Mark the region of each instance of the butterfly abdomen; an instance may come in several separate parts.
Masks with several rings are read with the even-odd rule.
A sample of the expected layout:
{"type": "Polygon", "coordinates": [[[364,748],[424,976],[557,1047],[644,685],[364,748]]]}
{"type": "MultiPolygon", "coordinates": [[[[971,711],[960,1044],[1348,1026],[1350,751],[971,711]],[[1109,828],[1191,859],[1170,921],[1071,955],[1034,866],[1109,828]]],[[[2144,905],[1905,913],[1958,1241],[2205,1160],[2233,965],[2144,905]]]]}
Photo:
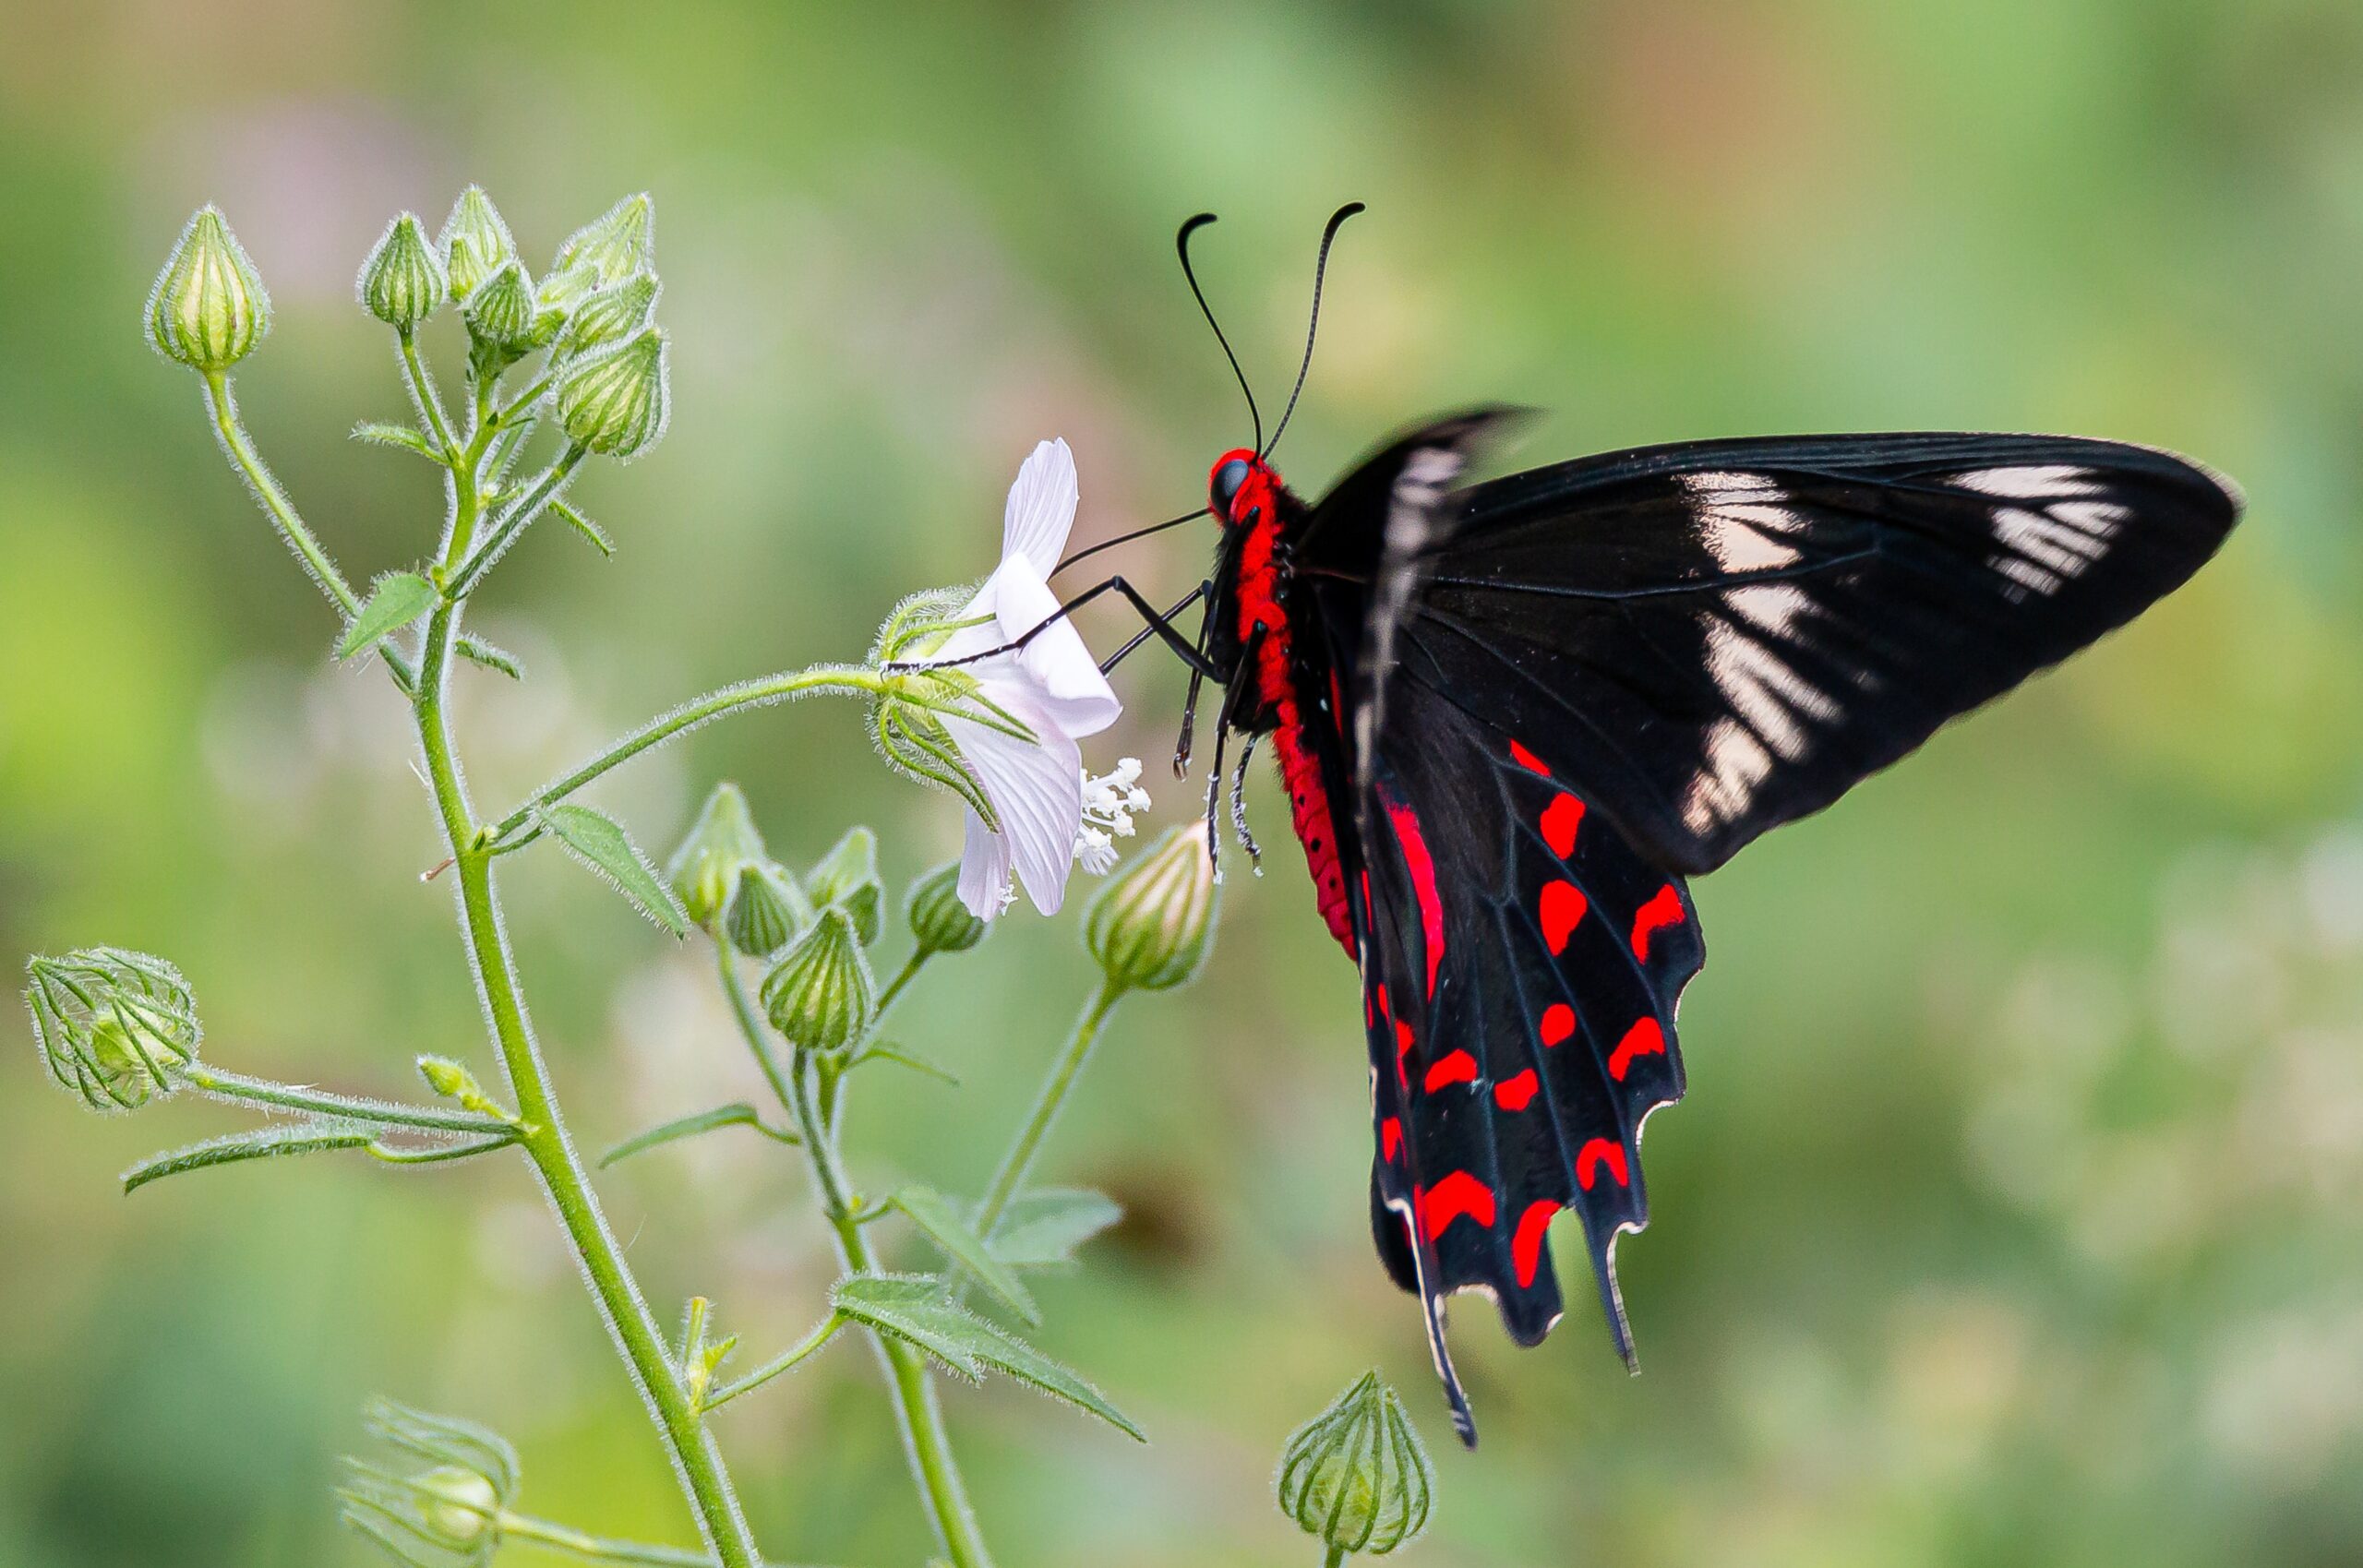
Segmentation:
{"type": "Polygon", "coordinates": [[[1282,781],[1289,795],[1292,825],[1305,851],[1322,916],[1349,957],[1358,956],[1335,823],[1318,755],[1303,731],[1306,717],[1298,690],[1290,622],[1280,595],[1280,570],[1277,557],[1281,526],[1277,507],[1265,505],[1241,547],[1237,616],[1241,635],[1254,642],[1253,666],[1240,676],[1253,681],[1261,713],[1270,726],[1282,781]]]}

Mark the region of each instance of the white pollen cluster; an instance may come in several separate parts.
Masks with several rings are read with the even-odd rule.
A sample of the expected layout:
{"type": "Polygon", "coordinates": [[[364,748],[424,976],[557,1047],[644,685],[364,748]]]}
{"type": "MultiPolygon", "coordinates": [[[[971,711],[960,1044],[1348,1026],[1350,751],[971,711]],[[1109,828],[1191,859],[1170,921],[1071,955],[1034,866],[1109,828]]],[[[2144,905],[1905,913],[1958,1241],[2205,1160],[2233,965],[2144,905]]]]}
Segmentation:
{"type": "Polygon", "coordinates": [[[1117,864],[1114,839],[1131,837],[1136,831],[1133,817],[1149,808],[1150,797],[1137,784],[1143,770],[1138,758],[1122,758],[1111,773],[1095,778],[1086,772],[1082,784],[1083,817],[1074,847],[1074,859],[1090,874],[1103,875],[1117,864]]]}

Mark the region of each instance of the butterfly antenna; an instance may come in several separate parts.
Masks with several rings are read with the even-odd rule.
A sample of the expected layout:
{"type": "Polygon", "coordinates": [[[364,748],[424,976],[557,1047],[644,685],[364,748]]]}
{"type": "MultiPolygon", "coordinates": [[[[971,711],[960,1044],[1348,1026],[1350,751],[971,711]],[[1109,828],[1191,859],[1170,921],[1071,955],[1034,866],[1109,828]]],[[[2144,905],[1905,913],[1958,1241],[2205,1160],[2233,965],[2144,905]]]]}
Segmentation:
{"type": "Polygon", "coordinates": [[[1216,221],[1216,214],[1205,212],[1192,217],[1182,225],[1177,235],[1177,250],[1185,277],[1201,309],[1229,361],[1248,404],[1254,433],[1254,445],[1259,451],[1264,448],[1260,414],[1246,377],[1195,277],[1189,253],[1189,240],[1195,230],[1216,221]]]}
{"type": "Polygon", "coordinates": [[[1325,228],[1318,253],[1305,351],[1295,383],[1282,416],[1273,434],[1269,446],[1261,449],[1259,455],[1267,458],[1276,448],[1291,417],[1308,374],[1316,335],[1326,265],[1335,237],[1346,220],[1366,209],[1365,205],[1358,201],[1348,203],[1334,213],[1325,228]]]}

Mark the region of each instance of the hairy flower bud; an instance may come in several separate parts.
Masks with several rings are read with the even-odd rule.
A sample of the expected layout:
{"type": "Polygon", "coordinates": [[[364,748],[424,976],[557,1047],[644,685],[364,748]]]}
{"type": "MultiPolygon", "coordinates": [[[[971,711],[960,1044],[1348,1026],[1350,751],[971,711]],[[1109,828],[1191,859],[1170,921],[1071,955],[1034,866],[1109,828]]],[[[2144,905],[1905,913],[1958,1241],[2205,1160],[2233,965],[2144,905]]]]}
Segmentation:
{"type": "Polygon", "coordinates": [[[600,286],[613,284],[653,267],[653,197],[645,192],[623,199],[596,220],[576,231],[559,245],[552,271],[563,271],[582,265],[594,271],[600,286]]]}
{"type": "Polygon", "coordinates": [[[668,413],[666,341],[662,329],[652,325],[601,353],[571,361],[556,389],[559,418],[570,438],[599,455],[627,460],[653,446],[662,436],[668,413]]]}
{"type": "Polygon", "coordinates": [[[370,314],[399,330],[408,330],[438,309],[447,295],[448,282],[441,261],[427,240],[417,216],[404,211],[392,223],[366,260],[357,281],[358,298],[370,314]]]}
{"type": "Polygon", "coordinates": [[[450,298],[463,305],[478,286],[518,255],[510,229],[481,187],[470,185],[457,199],[436,241],[446,270],[450,298]]]}
{"type": "Polygon", "coordinates": [[[859,941],[865,947],[874,942],[882,930],[882,885],[877,867],[877,841],[872,830],[858,825],[847,831],[834,846],[805,875],[804,890],[815,908],[837,907],[845,910],[859,941]]]}
{"type": "Polygon", "coordinates": [[[471,335],[481,342],[508,353],[521,353],[533,347],[538,310],[529,279],[520,262],[510,260],[487,276],[472,291],[462,310],[471,335]]]}
{"type": "MultiPolygon", "coordinates": [[[[914,668],[896,673],[871,705],[870,726],[875,743],[891,766],[918,782],[949,790],[960,796],[990,828],[999,829],[998,817],[940,716],[946,712],[985,718],[978,682],[970,670],[914,668]]],[[[947,588],[914,593],[897,604],[880,629],[869,660],[875,668],[919,663],[931,656],[955,630],[957,614],[972,594],[971,589],[947,588]]]]}
{"type": "Polygon", "coordinates": [[[475,1424],[379,1401],[364,1417],[370,1430],[410,1462],[395,1470],[348,1456],[346,1484],[339,1489],[343,1521],[411,1568],[482,1568],[492,1562],[501,1544],[503,1514],[514,1501],[521,1481],[515,1452],[503,1438],[475,1424]]]}
{"type": "Polygon", "coordinates": [[[179,1087],[175,1071],[195,1061],[202,1036],[192,990],[174,966],[150,955],[105,947],[71,952],[61,958],[37,956],[29,961],[26,998],[38,1044],[54,1079],[96,1110],[130,1110],[179,1087]]]}
{"type": "Polygon", "coordinates": [[[209,374],[223,371],[249,353],[269,329],[271,305],[259,276],[217,209],[208,204],[191,217],[160,274],[149,298],[147,317],[150,342],[165,358],[209,374]]]}
{"type": "Polygon", "coordinates": [[[875,1012],[875,983],[847,913],[840,906],[823,908],[812,925],[792,943],[764,981],[760,995],[768,1017],[786,1040],[799,1049],[831,1053],[845,1051],[866,1033],[875,1012]]]}
{"type": "Polygon", "coordinates": [[[1276,1485],[1280,1510],[1334,1550],[1382,1556],[1412,1540],[1422,1531],[1430,1510],[1433,1475],[1430,1460],[1396,1393],[1373,1371],[1365,1373],[1318,1417],[1291,1435],[1285,1448],[1276,1485]]]}
{"type": "Polygon", "coordinates": [[[570,353],[590,353],[633,335],[650,324],[661,287],[654,274],[641,272],[582,298],[571,312],[564,345],[570,353]]]}
{"type": "Polygon", "coordinates": [[[1204,821],[1168,830],[1142,854],[1113,875],[1093,899],[1085,917],[1085,937],[1089,951],[1115,986],[1153,990],[1172,988],[1193,977],[1202,964],[1218,904],[1204,821]]]}
{"type": "Polygon", "coordinates": [[[714,785],[698,817],[666,865],[666,880],[693,924],[709,927],[731,901],[742,867],[766,862],[766,847],[753,822],[744,795],[735,783],[725,781],[714,785]]]}
{"type": "Polygon", "coordinates": [[[971,914],[960,898],[958,891],[960,866],[956,860],[934,869],[915,881],[906,894],[906,918],[920,954],[963,952],[978,945],[990,930],[990,924],[971,914]]]}
{"type": "Polygon", "coordinates": [[[812,921],[815,912],[800,889],[779,868],[766,862],[750,862],[740,867],[723,926],[732,947],[750,957],[768,958],[778,952],[790,940],[812,921]]]}

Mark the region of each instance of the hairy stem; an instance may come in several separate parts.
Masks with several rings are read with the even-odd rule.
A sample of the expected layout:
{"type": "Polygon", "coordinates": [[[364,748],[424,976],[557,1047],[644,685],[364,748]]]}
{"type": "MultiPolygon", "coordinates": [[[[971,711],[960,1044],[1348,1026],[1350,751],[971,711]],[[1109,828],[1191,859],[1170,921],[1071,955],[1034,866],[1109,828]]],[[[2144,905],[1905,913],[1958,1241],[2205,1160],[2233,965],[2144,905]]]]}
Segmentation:
{"type": "Polygon", "coordinates": [[[1328,1547],[1325,1555],[1325,1568],[1340,1568],[1347,1559],[1348,1555],[1346,1549],[1340,1546],[1332,1545],[1328,1547]]]}
{"type": "Polygon", "coordinates": [[[450,579],[444,588],[448,596],[455,599],[464,597],[564,485],[589,450],[573,443],[540,475],[520,498],[502,510],[494,521],[486,539],[450,579]]]}
{"type": "Polygon", "coordinates": [[[1107,1017],[1125,988],[1109,979],[1086,1006],[1064,1049],[1055,1060],[1038,1091],[1030,1115],[1004,1155],[979,1206],[974,1226],[978,1236],[990,1237],[1010,1201],[1019,1192],[1037,1155],[1094,1047],[1107,1017]]]}
{"type": "MultiPolygon", "coordinates": [[[[868,1335],[893,1384],[898,1418],[911,1472],[955,1568],[990,1568],[991,1561],[954,1456],[936,1395],[933,1378],[920,1351],[901,1340],[871,1331],[868,1335]]],[[[781,1061],[746,992],[728,946],[717,943],[722,985],[749,1047],[803,1136],[808,1165],[844,1269],[850,1273],[875,1273],[878,1265],[843,1171],[833,1119],[819,1107],[805,1063],[781,1061]]]]}
{"type": "Polygon", "coordinates": [[[430,371],[417,347],[413,328],[397,328],[399,352],[405,382],[414,402],[448,464],[459,461],[461,455],[430,371]]]}
{"type": "Polygon", "coordinates": [[[702,1408],[709,1412],[787,1371],[824,1347],[847,1321],[834,1312],[802,1340],[751,1372],[708,1393],[702,1403],[702,1408]]]}
{"type": "Polygon", "coordinates": [[[430,1131],[504,1136],[514,1131],[508,1123],[486,1115],[408,1105],[366,1097],[350,1097],[257,1079],[193,1062],[179,1072],[194,1088],[224,1099],[318,1114],[339,1119],[430,1131]]]}
{"type": "MultiPolygon", "coordinates": [[[[593,1562],[649,1565],[653,1568],[714,1568],[714,1560],[711,1555],[692,1550],[595,1536],[536,1517],[503,1511],[495,1516],[502,1540],[528,1542],[593,1562]]],[[[784,1568],[758,1562],[757,1568],[784,1568]]]]}

